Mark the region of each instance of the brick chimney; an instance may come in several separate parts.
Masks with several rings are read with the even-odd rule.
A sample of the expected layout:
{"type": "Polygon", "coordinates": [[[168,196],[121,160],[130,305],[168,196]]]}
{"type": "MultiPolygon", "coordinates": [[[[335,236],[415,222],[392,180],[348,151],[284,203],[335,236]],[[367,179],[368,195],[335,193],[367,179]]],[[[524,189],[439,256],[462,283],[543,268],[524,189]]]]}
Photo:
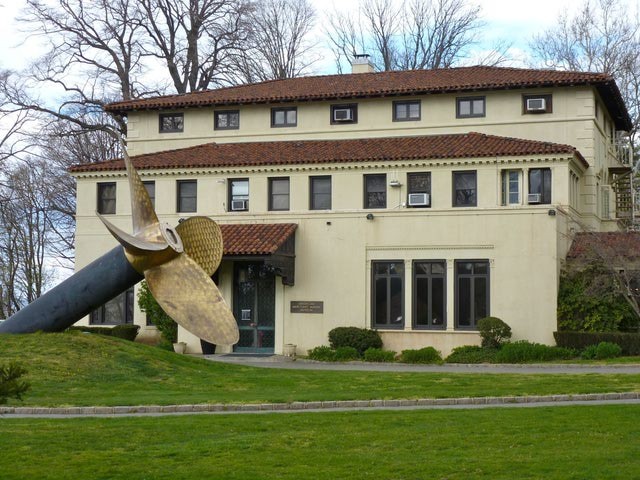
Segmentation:
{"type": "Polygon", "coordinates": [[[374,72],[374,65],[370,62],[368,54],[356,54],[353,59],[351,63],[352,67],[352,73],[356,74],[357,73],[369,73],[374,72]]]}

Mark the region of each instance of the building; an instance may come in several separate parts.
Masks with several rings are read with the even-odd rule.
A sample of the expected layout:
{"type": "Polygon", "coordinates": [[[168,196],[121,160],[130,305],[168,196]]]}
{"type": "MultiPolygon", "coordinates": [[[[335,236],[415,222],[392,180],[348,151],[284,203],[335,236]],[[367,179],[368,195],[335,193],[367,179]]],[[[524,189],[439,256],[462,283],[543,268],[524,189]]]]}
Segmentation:
{"type": "MultiPolygon", "coordinates": [[[[190,215],[208,215],[222,225],[226,252],[215,278],[238,320],[242,338],[235,351],[282,353],[285,344],[296,344],[299,353],[327,342],[327,332],[338,325],[378,328],[388,349],[397,350],[433,345],[445,354],[458,345],[480,343],[475,322],[486,315],[499,316],[513,328],[514,338],[553,344],[559,272],[575,231],[618,231],[629,216],[630,151],[624,139],[632,124],[614,79],[606,74],[488,67],[373,73],[365,58],[358,58],[352,74],[308,77],[114,103],[105,109],[126,116],[128,124],[128,150],[147,185],[161,220],[174,224],[190,215]]],[[[82,267],[115,244],[94,213],[96,209],[125,231],[131,228],[129,194],[121,160],[73,168],[78,186],[76,266],[82,267]]],[[[130,291],[95,312],[87,322],[101,324],[128,321],[146,325],[130,291]]],[[[191,352],[200,352],[199,340],[181,329],[179,335],[191,352]]]]}

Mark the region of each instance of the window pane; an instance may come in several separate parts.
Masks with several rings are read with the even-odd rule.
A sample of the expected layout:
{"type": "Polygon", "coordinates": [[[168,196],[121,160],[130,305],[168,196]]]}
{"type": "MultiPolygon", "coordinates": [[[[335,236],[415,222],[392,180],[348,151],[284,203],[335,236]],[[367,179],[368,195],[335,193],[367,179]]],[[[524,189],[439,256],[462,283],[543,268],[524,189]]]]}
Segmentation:
{"type": "Polygon", "coordinates": [[[239,114],[238,112],[234,112],[229,114],[229,119],[228,121],[229,127],[232,127],[237,128],[239,125],[239,114]]]}
{"type": "Polygon", "coordinates": [[[472,272],[472,268],[473,264],[470,262],[458,262],[457,265],[457,274],[471,274],[472,272]]]}
{"type": "Polygon", "coordinates": [[[288,210],[289,208],[289,196],[287,195],[275,195],[272,199],[272,209],[275,210],[288,210]]]}
{"type": "Polygon", "coordinates": [[[467,116],[471,114],[471,102],[467,100],[463,100],[459,101],[459,115],[462,116],[467,116]]]}
{"type": "Polygon", "coordinates": [[[475,206],[477,202],[476,193],[476,172],[454,172],[454,187],[455,191],[454,202],[455,206],[475,206]]]}
{"type": "Polygon", "coordinates": [[[429,326],[428,315],[429,287],[429,278],[416,278],[416,287],[415,296],[416,307],[415,311],[416,315],[415,321],[416,325],[423,326],[429,326]]]}
{"type": "Polygon", "coordinates": [[[463,277],[458,279],[458,296],[456,304],[457,304],[458,318],[458,325],[464,327],[469,327],[472,325],[471,312],[471,278],[463,277]]]}
{"type": "Polygon", "coordinates": [[[432,265],[431,263],[432,273],[435,275],[443,275],[445,272],[445,267],[444,263],[433,263],[432,265]]]}
{"type": "Polygon", "coordinates": [[[406,117],[406,105],[402,103],[396,103],[395,106],[395,118],[398,119],[405,119],[406,117]]]}
{"type": "Polygon", "coordinates": [[[418,103],[413,103],[409,104],[409,117],[412,118],[419,118],[420,116],[420,104],[418,103]]]}
{"type": "Polygon", "coordinates": [[[386,208],[386,175],[367,175],[365,178],[365,189],[366,187],[365,204],[366,208],[386,208]]]}
{"type": "Polygon", "coordinates": [[[312,177],[310,186],[311,190],[311,209],[331,209],[331,177],[322,178],[324,177],[312,177]]]}
{"type": "Polygon", "coordinates": [[[391,263],[389,266],[389,273],[393,275],[403,275],[404,273],[404,264],[402,263],[391,263]]]}
{"type": "Polygon", "coordinates": [[[286,120],[287,124],[293,125],[297,123],[297,110],[288,110],[286,113],[286,120]]]}
{"type": "Polygon", "coordinates": [[[476,115],[484,115],[484,99],[475,99],[477,100],[473,100],[473,114],[476,115]]]}
{"type": "Polygon", "coordinates": [[[533,169],[529,171],[529,193],[537,193],[542,194],[542,171],[539,169],[533,169]]]}
{"type": "Polygon", "coordinates": [[[233,180],[231,183],[232,196],[237,199],[236,197],[248,197],[249,193],[249,180],[233,180]]]}
{"type": "Polygon", "coordinates": [[[289,194],[289,179],[273,179],[271,185],[271,190],[273,194],[289,194]]]}
{"type": "Polygon", "coordinates": [[[430,173],[426,172],[424,173],[414,173],[408,174],[408,193],[430,193],[430,173]]]}
{"type": "Polygon", "coordinates": [[[153,206],[155,207],[155,182],[153,181],[144,181],[143,184],[148,194],[153,206]]]}
{"type": "Polygon", "coordinates": [[[229,126],[228,123],[228,117],[226,114],[222,113],[218,113],[217,116],[217,126],[221,128],[225,128],[229,126]]]}
{"type": "Polygon", "coordinates": [[[432,302],[432,310],[431,314],[432,318],[431,324],[435,326],[440,326],[444,325],[445,314],[444,293],[445,286],[444,282],[444,278],[434,277],[431,281],[432,290],[431,294],[432,302]]]}
{"type": "Polygon", "coordinates": [[[545,169],[541,172],[543,172],[543,188],[542,192],[543,196],[542,201],[545,203],[551,203],[551,169],[545,169]]]}
{"type": "Polygon", "coordinates": [[[414,266],[414,273],[419,275],[422,274],[430,274],[431,269],[430,267],[430,263],[415,263],[414,266]]]}
{"type": "Polygon", "coordinates": [[[391,285],[390,298],[390,323],[396,325],[401,324],[403,320],[402,315],[403,292],[402,285],[402,278],[396,277],[392,277],[390,280],[391,285]]]}
{"type": "Polygon", "coordinates": [[[475,278],[474,289],[474,307],[475,313],[473,323],[475,326],[476,321],[487,316],[488,312],[487,297],[487,278],[483,277],[478,277],[480,278],[475,278]]]}
{"type": "Polygon", "coordinates": [[[387,287],[387,278],[378,278],[375,282],[375,311],[375,323],[379,325],[387,323],[387,300],[388,296],[387,287]]]}
{"type": "Polygon", "coordinates": [[[274,114],[274,123],[278,125],[284,124],[285,122],[285,111],[275,111],[274,114]]]}

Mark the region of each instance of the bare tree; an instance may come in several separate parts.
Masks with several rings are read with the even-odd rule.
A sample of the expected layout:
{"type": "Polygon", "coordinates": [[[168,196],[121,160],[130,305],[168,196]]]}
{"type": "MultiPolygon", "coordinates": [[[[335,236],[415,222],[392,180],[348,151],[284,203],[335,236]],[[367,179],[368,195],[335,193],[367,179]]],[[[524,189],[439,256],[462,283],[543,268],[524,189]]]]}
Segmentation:
{"type": "Polygon", "coordinates": [[[251,27],[250,34],[247,40],[247,48],[237,57],[235,65],[237,72],[233,72],[242,83],[298,77],[308,72],[312,64],[319,59],[313,52],[315,45],[309,38],[315,24],[316,12],[308,0],[262,0],[250,14],[249,19],[251,27]]]}
{"type": "Polygon", "coordinates": [[[475,43],[477,34],[481,26],[479,7],[468,5],[465,0],[408,0],[399,4],[391,0],[363,0],[356,16],[334,12],[330,18],[327,33],[340,72],[342,61],[351,59],[357,53],[369,53],[377,70],[427,69],[451,67],[466,56],[470,47],[475,43]]]}

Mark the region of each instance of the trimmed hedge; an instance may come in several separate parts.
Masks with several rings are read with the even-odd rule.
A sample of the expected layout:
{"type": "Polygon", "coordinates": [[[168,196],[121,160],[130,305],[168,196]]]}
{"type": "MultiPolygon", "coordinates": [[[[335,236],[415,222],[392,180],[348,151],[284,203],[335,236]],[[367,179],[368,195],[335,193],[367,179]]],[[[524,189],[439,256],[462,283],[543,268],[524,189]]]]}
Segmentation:
{"type": "Polygon", "coordinates": [[[512,331],[508,324],[496,317],[485,317],[478,321],[477,325],[481,338],[481,345],[485,348],[498,348],[512,337],[512,331]]]}
{"type": "Polygon", "coordinates": [[[405,363],[422,364],[442,363],[441,353],[433,347],[429,346],[417,350],[413,349],[403,350],[401,354],[400,361],[405,363]]]}
{"type": "Polygon", "coordinates": [[[68,327],[68,331],[77,331],[98,334],[98,335],[111,336],[131,341],[134,341],[141,326],[137,325],[127,324],[125,325],[117,325],[113,327],[99,327],[77,326],[68,327]]]}
{"type": "Polygon", "coordinates": [[[489,348],[473,345],[467,345],[454,348],[449,356],[444,360],[448,363],[467,364],[492,363],[495,363],[496,359],[497,349],[489,348]]]}
{"type": "Polygon", "coordinates": [[[496,355],[496,361],[499,363],[522,363],[534,361],[538,361],[561,360],[570,359],[576,356],[576,352],[566,348],[550,346],[526,341],[516,341],[518,342],[508,343],[503,345],[496,355]]]}
{"type": "Polygon", "coordinates": [[[592,345],[597,345],[602,342],[608,342],[617,344],[621,347],[623,355],[640,355],[640,333],[614,332],[579,332],[559,331],[554,333],[554,337],[558,346],[566,348],[581,350],[592,345]]]}
{"type": "Polygon", "coordinates": [[[332,348],[337,349],[341,347],[351,347],[355,348],[361,357],[368,348],[382,348],[383,342],[378,332],[374,330],[351,327],[338,327],[331,330],[328,335],[329,341],[332,348]]]}

